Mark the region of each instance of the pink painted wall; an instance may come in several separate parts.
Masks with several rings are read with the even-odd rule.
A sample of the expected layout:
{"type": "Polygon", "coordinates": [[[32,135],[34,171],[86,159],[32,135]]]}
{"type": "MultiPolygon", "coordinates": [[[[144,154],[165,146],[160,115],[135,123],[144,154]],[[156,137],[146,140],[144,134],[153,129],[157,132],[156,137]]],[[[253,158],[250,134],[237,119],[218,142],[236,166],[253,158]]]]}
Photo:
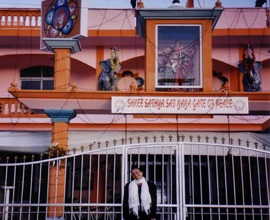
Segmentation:
{"type": "MultiPolygon", "coordinates": [[[[144,44],[139,43],[136,43],[133,41],[126,45],[121,45],[121,40],[119,37],[118,42],[116,41],[111,42],[110,46],[106,46],[104,49],[104,58],[107,59],[111,57],[111,48],[115,46],[116,46],[119,51],[120,61],[120,62],[124,62],[125,61],[136,57],[143,56],[145,55],[145,51],[144,44]]],[[[109,38],[108,40],[110,40],[109,38]]]]}
{"type": "MultiPolygon", "coordinates": [[[[265,8],[225,8],[221,15],[219,20],[215,28],[216,29],[222,29],[247,28],[265,28],[266,26],[266,12],[265,8]]],[[[255,6],[255,2],[254,0],[254,4],[255,6]]]]}
{"type": "Polygon", "coordinates": [[[86,45],[82,43],[82,51],[75,54],[72,54],[71,57],[85,64],[94,68],[96,68],[96,48],[97,47],[93,46],[86,45]]]}
{"type": "MultiPolygon", "coordinates": [[[[269,92],[270,90],[270,59],[268,59],[262,62],[262,69],[260,72],[261,77],[262,81],[262,91],[265,92],[269,92]]],[[[230,83],[230,72],[235,70],[238,71],[238,68],[219,61],[217,60],[213,60],[213,70],[217,71],[218,72],[222,72],[222,74],[225,78],[226,76],[230,83]]],[[[214,91],[218,91],[221,85],[220,80],[215,77],[213,77],[213,89],[214,91]]],[[[243,83],[241,82],[240,82],[241,84],[243,83]]]]}
{"type": "MultiPolygon", "coordinates": [[[[20,70],[32,66],[53,66],[55,61],[51,60],[55,57],[54,56],[42,55],[33,55],[35,56],[27,55],[21,55],[17,56],[4,56],[0,57],[0,67],[1,65],[0,73],[1,83],[0,92],[0,96],[5,97],[11,96],[7,91],[14,78],[17,83],[20,89],[20,70]]],[[[71,66],[71,82],[74,80],[76,83],[79,90],[92,91],[96,91],[96,69],[86,64],[75,59],[72,59],[71,66]]],[[[122,72],[126,70],[130,70],[135,73],[139,71],[139,76],[145,79],[144,68],[144,57],[138,57],[140,58],[131,59],[123,62],[123,67],[120,72],[122,72]]],[[[88,57],[93,57],[92,55],[88,57]]]]}
{"type": "Polygon", "coordinates": [[[48,56],[40,55],[32,56],[25,54],[27,55],[11,56],[5,56],[0,57],[0,67],[1,65],[0,74],[1,81],[0,92],[0,96],[2,96],[6,97],[11,96],[7,91],[7,90],[10,86],[10,84],[14,78],[18,85],[19,88],[20,86],[20,70],[26,68],[33,66],[38,66],[42,65],[49,66],[53,66],[53,62],[48,56]]]}
{"type": "Polygon", "coordinates": [[[238,45],[231,46],[229,49],[228,45],[223,45],[221,46],[213,46],[212,51],[212,58],[236,67],[238,67],[237,66],[239,62],[239,49],[238,45]]]}
{"type": "Polygon", "coordinates": [[[95,29],[95,30],[99,29],[103,30],[104,29],[111,29],[118,30],[123,29],[121,30],[128,29],[134,29],[135,25],[135,21],[134,12],[132,9],[89,9],[88,14],[88,29],[95,29]]]}
{"type": "Polygon", "coordinates": [[[95,69],[79,61],[73,59],[71,63],[71,82],[74,80],[77,85],[78,90],[82,90],[89,91],[96,90],[96,77],[95,75],[96,73],[95,69]]]}

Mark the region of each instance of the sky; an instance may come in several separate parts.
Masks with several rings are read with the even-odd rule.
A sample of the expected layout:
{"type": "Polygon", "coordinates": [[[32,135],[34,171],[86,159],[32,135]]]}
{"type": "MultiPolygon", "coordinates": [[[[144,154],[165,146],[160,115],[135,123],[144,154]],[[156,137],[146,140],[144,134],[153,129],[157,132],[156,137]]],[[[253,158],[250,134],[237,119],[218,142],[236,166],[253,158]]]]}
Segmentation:
{"type": "MultiPolygon", "coordinates": [[[[91,8],[131,8],[130,1],[131,0],[88,0],[88,7],[91,8]]],[[[41,6],[41,0],[0,0],[0,8],[40,8],[41,6]]],[[[221,0],[223,6],[226,7],[254,7],[255,5],[255,1],[257,0],[221,0]]],[[[142,0],[144,4],[145,8],[165,8],[171,5],[172,1],[173,0],[142,0]]],[[[204,7],[204,2],[206,5],[206,7],[210,8],[214,7],[216,0],[194,0],[195,7],[204,7]]],[[[185,5],[187,0],[180,0],[180,5],[185,5]]],[[[266,0],[269,2],[270,0],[266,0]]]]}

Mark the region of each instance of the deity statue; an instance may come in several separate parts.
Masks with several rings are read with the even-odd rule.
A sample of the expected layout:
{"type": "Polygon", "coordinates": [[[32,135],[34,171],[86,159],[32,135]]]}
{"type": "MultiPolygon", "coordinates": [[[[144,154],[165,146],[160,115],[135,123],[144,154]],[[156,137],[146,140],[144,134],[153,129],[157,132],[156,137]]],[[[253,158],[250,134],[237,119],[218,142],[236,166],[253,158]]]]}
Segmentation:
{"type": "Polygon", "coordinates": [[[116,47],[115,46],[112,50],[111,48],[111,58],[99,62],[100,65],[103,70],[102,71],[100,74],[98,81],[98,90],[101,91],[115,91],[116,86],[117,82],[117,74],[120,70],[121,68],[121,64],[119,60],[119,53],[116,47]]]}
{"type": "Polygon", "coordinates": [[[244,87],[244,91],[251,92],[261,92],[262,90],[262,86],[261,77],[259,71],[261,70],[262,66],[261,62],[256,62],[255,58],[254,49],[249,45],[244,49],[243,54],[243,58],[242,62],[238,64],[238,68],[240,72],[244,73],[242,82],[244,87]]]}

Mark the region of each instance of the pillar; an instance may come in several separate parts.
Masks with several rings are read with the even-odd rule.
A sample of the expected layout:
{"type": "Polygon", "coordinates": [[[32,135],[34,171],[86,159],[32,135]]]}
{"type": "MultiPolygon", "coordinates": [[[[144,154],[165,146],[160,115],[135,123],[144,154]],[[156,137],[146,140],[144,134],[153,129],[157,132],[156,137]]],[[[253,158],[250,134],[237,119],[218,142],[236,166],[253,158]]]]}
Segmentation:
{"type": "Polygon", "coordinates": [[[71,58],[71,54],[74,54],[82,50],[79,39],[63,39],[47,38],[43,38],[43,42],[44,42],[48,50],[54,53],[55,53],[54,74],[54,89],[57,90],[69,90],[70,86],[70,78],[71,58]]]}
{"type": "MultiPolygon", "coordinates": [[[[45,109],[44,112],[50,117],[53,124],[52,135],[52,143],[58,143],[59,147],[66,149],[68,146],[68,125],[71,119],[75,118],[76,114],[74,110],[59,110],[45,109]]],[[[48,203],[64,203],[64,199],[65,169],[65,164],[61,164],[61,161],[57,161],[57,163],[55,163],[50,166],[49,183],[49,188],[48,203]]],[[[54,219],[54,217],[61,217],[63,212],[63,207],[59,206],[55,207],[51,206],[48,209],[48,219],[54,219]],[[56,214],[53,213],[56,209],[56,214]]]]}
{"type": "Polygon", "coordinates": [[[71,54],[69,49],[56,49],[54,50],[55,54],[54,74],[54,89],[57,90],[68,90],[70,86],[70,68],[71,58],[70,60],[71,54]]]}

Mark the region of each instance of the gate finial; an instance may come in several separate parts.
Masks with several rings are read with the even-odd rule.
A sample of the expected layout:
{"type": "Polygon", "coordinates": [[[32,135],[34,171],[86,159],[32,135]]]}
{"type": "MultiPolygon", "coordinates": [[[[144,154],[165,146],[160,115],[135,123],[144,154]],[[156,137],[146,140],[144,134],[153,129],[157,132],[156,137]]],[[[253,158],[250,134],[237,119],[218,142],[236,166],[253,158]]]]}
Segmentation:
{"type": "Polygon", "coordinates": [[[182,140],[182,142],[184,142],[185,136],[183,135],[180,136],[182,140]]]}
{"type": "Polygon", "coordinates": [[[222,144],[224,144],[226,139],[223,137],[220,139],[222,140],[222,144]]]}
{"type": "Polygon", "coordinates": [[[85,151],[84,150],[84,146],[82,144],[81,148],[81,152],[85,151]]]}
{"type": "Polygon", "coordinates": [[[149,137],[145,136],[145,142],[148,143],[148,141],[149,137]]]}
{"type": "Polygon", "coordinates": [[[236,141],[238,141],[239,146],[241,146],[241,142],[242,140],[240,138],[236,141]]]}
{"type": "Polygon", "coordinates": [[[162,134],[161,137],[162,142],[164,142],[164,136],[162,134]]]}
{"type": "Polygon", "coordinates": [[[214,143],[217,143],[217,139],[218,139],[215,135],[214,137],[213,140],[214,138],[214,143]]]}

